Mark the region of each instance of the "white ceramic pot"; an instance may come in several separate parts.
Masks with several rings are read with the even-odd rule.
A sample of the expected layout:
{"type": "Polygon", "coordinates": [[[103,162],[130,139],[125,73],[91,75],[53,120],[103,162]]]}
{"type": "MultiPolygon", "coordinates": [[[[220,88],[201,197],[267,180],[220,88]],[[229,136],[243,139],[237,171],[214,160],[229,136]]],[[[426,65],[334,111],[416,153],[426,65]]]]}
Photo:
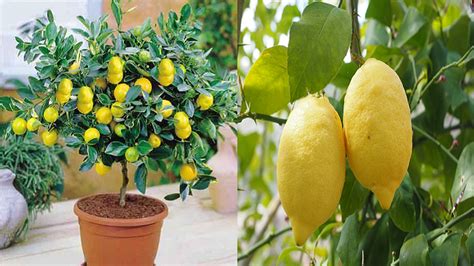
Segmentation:
{"type": "Polygon", "coordinates": [[[27,204],[22,194],[17,191],[13,185],[13,181],[15,176],[9,169],[0,169],[0,249],[6,248],[12,244],[18,232],[22,227],[27,217],[28,213],[27,204]]]}
{"type": "Polygon", "coordinates": [[[226,126],[219,129],[224,138],[218,140],[218,152],[209,160],[208,164],[213,170],[212,175],[217,178],[217,183],[211,183],[209,190],[211,196],[213,208],[217,211],[223,213],[232,213],[237,211],[237,154],[236,150],[237,144],[237,138],[230,128],[231,127],[226,126]]]}

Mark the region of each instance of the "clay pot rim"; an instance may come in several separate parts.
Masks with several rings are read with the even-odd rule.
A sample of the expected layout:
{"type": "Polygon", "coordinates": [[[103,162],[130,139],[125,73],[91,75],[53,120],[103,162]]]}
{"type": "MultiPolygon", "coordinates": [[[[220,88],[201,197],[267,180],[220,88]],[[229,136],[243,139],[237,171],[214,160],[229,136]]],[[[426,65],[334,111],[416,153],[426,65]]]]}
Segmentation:
{"type": "Polygon", "coordinates": [[[93,215],[85,212],[81,210],[78,206],[78,202],[85,199],[93,196],[102,195],[115,195],[119,193],[98,193],[83,197],[76,201],[74,205],[74,212],[78,217],[81,220],[97,224],[104,225],[112,226],[129,227],[142,226],[156,223],[165,219],[168,215],[168,206],[162,201],[158,199],[149,196],[133,193],[127,193],[127,195],[135,195],[152,199],[164,207],[163,211],[153,216],[146,217],[142,218],[126,219],[114,218],[106,218],[93,215]]]}

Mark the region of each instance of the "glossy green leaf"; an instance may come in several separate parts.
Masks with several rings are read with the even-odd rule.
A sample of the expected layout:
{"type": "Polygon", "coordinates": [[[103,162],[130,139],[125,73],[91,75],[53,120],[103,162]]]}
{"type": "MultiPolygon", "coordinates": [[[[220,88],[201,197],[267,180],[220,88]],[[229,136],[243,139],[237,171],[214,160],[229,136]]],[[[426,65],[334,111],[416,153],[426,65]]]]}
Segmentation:
{"type": "Polygon", "coordinates": [[[254,63],[245,79],[244,88],[245,101],[250,105],[250,111],[263,114],[272,114],[286,107],[290,100],[290,92],[288,76],[287,61],[288,59],[287,48],[283,46],[277,46],[264,50],[256,62],[254,63]]]}
{"type": "Polygon", "coordinates": [[[446,30],[446,35],[447,48],[456,51],[460,55],[464,54],[468,50],[469,46],[470,31],[471,21],[467,15],[463,15],[465,16],[460,17],[457,21],[446,30]]]}
{"type": "Polygon", "coordinates": [[[375,19],[381,23],[385,25],[390,27],[392,22],[392,13],[391,4],[390,0],[370,0],[366,13],[366,18],[371,18],[375,19]]]}
{"type": "Polygon", "coordinates": [[[343,189],[341,198],[340,203],[343,219],[346,219],[350,215],[362,208],[369,193],[369,191],[360,184],[354,176],[351,170],[349,168],[346,174],[346,178],[343,189]]]}
{"type": "Polygon", "coordinates": [[[370,45],[380,45],[387,46],[388,43],[390,38],[389,33],[386,26],[385,26],[376,20],[370,19],[369,19],[367,23],[367,25],[364,44],[367,46],[370,45]]]}
{"type": "Polygon", "coordinates": [[[142,194],[145,194],[146,190],[147,173],[147,169],[144,163],[141,163],[137,168],[136,173],[135,171],[134,181],[137,188],[142,194]]]}
{"type": "Polygon", "coordinates": [[[459,200],[459,207],[465,207],[461,204],[469,199],[474,197],[474,141],[464,148],[459,159],[453,184],[451,191],[451,198],[455,201],[459,200]],[[461,193],[462,197],[460,198],[461,193]]]}
{"type": "Polygon", "coordinates": [[[106,149],[105,152],[107,154],[115,156],[122,156],[124,155],[126,150],[128,147],[128,146],[121,142],[118,141],[114,141],[110,143],[109,144],[106,149]]]}
{"type": "Polygon", "coordinates": [[[360,265],[361,257],[361,253],[359,252],[360,234],[360,225],[357,219],[357,213],[353,214],[347,218],[342,229],[341,236],[338,244],[336,253],[340,258],[344,266],[360,265]]]}
{"type": "Polygon", "coordinates": [[[141,155],[146,155],[152,151],[153,149],[153,148],[149,142],[145,140],[140,140],[137,146],[138,151],[140,154],[141,155]]]}
{"type": "Polygon", "coordinates": [[[396,226],[403,231],[410,232],[414,230],[416,225],[416,210],[415,210],[413,185],[411,183],[410,178],[407,174],[404,179],[402,183],[395,193],[389,213],[390,217],[396,226]]]}
{"type": "Polygon", "coordinates": [[[304,10],[300,21],[294,23],[290,30],[289,46],[288,51],[288,68],[290,87],[290,100],[294,101],[311,93],[317,92],[323,89],[335,76],[343,63],[343,59],[347,53],[349,47],[351,35],[351,19],[349,13],[332,5],[320,2],[316,2],[308,5],[304,10]]]}
{"type": "Polygon", "coordinates": [[[474,230],[471,230],[465,244],[467,249],[468,250],[471,264],[474,264],[474,230]]]}
{"type": "Polygon", "coordinates": [[[457,265],[459,255],[462,233],[455,233],[450,235],[445,239],[441,245],[436,247],[430,252],[430,256],[431,260],[433,266],[446,266],[457,265]]]}
{"type": "Polygon", "coordinates": [[[388,227],[389,217],[387,213],[385,213],[368,232],[362,241],[362,249],[364,252],[364,262],[366,266],[372,266],[387,265],[391,251],[389,249],[389,232],[388,227]]]}
{"type": "Polygon", "coordinates": [[[400,256],[399,258],[400,266],[426,266],[431,265],[429,254],[429,248],[425,234],[419,234],[419,235],[408,240],[404,243],[400,251],[400,256]]]}
{"type": "Polygon", "coordinates": [[[414,7],[409,7],[407,12],[401,25],[397,36],[394,41],[394,46],[399,47],[403,46],[407,42],[415,35],[416,35],[421,28],[427,23],[427,19],[414,7]]]}
{"type": "Polygon", "coordinates": [[[180,198],[180,194],[178,193],[171,193],[173,194],[166,195],[164,198],[165,200],[172,201],[177,199],[180,198]]]}

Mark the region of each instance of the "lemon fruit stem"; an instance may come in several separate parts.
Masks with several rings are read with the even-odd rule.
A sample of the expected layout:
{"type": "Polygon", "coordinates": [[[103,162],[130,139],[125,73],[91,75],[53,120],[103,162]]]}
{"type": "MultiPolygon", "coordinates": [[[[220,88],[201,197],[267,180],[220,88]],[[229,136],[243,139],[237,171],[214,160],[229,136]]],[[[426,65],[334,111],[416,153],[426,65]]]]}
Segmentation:
{"type": "Polygon", "coordinates": [[[120,189],[120,197],[119,204],[121,207],[125,207],[126,201],[126,190],[129,182],[128,175],[127,163],[126,160],[122,160],[121,162],[122,168],[122,185],[120,189]]]}

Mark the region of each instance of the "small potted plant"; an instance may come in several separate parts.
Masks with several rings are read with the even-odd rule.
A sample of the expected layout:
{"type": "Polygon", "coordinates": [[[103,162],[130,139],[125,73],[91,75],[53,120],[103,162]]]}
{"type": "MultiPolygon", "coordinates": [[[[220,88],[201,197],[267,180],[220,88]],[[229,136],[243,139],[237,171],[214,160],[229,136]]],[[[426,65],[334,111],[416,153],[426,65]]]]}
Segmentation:
{"type": "MultiPolygon", "coordinates": [[[[50,209],[52,200],[60,198],[63,188],[63,172],[60,160],[66,161],[64,150],[59,147],[49,148],[29,138],[19,138],[11,136],[0,141],[0,169],[7,169],[13,172],[14,176],[13,185],[21,194],[25,198],[27,209],[27,216],[14,236],[11,243],[17,241],[24,239],[29,229],[30,224],[32,224],[36,218],[37,214],[50,209]]],[[[0,192],[0,201],[6,201],[5,195],[0,192]]],[[[17,206],[15,211],[20,211],[18,206],[17,206]]],[[[2,238],[0,233],[0,240],[2,238]]],[[[2,243],[0,244],[1,249],[2,243]]]]}
{"type": "Polygon", "coordinates": [[[78,17],[84,28],[72,30],[85,38],[87,45],[79,42],[62,27],[56,25],[52,13],[47,11],[47,22],[40,22],[30,41],[17,38],[17,47],[28,63],[36,62],[37,77],[29,77],[28,91],[22,91],[23,101],[11,100],[7,105],[17,107],[18,115],[11,125],[13,133],[21,136],[27,131],[38,132],[46,146],[56,145],[59,135],[64,136],[66,145],[77,149],[85,158],[79,170],[86,171],[94,167],[98,174],[107,174],[112,164],[119,163],[122,167],[122,185],[119,193],[94,195],[79,200],[73,209],[79,218],[82,245],[87,265],[152,265],[157,251],[161,226],[168,211],[165,202],[145,196],[125,193],[129,179],[127,167],[132,163],[137,167],[133,179],[139,191],[145,194],[148,171],[177,172],[181,179],[178,192],[165,196],[166,200],[185,199],[195,189],[206,189],[215,178],[209,174],[213,171],[205,164],[210,155],[216,152],[217,128],[235,119],[237,110],[235,78],[230,77],[221,78],[214,74],[207,59],[209,53],[196,48],[195,44],[200,31],[200,24],[193,21],[190,5],[184,5],[179,15],[171,10],[166,21],[162,13],[155,24],[149,18],[141,25],[129,30],[122,30],[121,25],[123,14],[119,0],[113,0],[111,4],[118,30],[110,29],[105,16],[94,22],[78,17]],[[159,28],[159,34],[152,28],[156,23],[159,28]]]}

